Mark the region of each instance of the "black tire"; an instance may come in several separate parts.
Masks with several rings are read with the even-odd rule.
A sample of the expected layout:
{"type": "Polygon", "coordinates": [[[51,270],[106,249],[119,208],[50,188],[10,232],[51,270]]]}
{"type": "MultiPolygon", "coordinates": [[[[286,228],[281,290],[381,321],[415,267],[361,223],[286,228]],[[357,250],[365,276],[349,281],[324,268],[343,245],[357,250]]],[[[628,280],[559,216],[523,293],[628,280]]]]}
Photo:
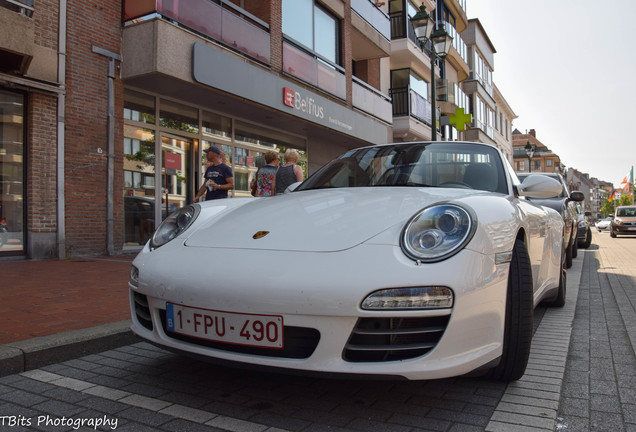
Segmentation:
{"type": "Polygon", "coordinates": [[[566,260],[562,253],[561,264],[561,272],[560,274],[558,292],[556,298],[552,301],[548,303],[550,306],[557,307],[563,307],[566,302],[566,291],[567,283],[566,260]]]}
{"type": "Polygon", "coordinates": [[[610,230],[610,237],[615,238],[616,238],[616,235],[613,230],[610,230]]]}
{"type": "Polygon", "coordinates": [[[578,242],[575,236],[572,239],[572,257],[575,258],[578,256],[578,242]]]}
{"type": "Polygon", "coordinates": [[[490,378],[501,381],[511,381],[519,379],[524,375],[530,352],[533,329],[533,288],[531,264],[524,241],[516,240],[510,265],[507,289],[503,350],[499,365],[490,371],[490,378]]]}
{"type": "Polygon", "coordinates": [[[573,243],[571,238],[566,249],[566,268],[570,268],[572,266],[573,260],[573,243]]]}
{"type": "Polygon", "coordinates": [[[591,245],[592,237],[592,233],[590,229],[588,229],[587,233],[586,238],[583,244],[583,248],[586,249],[591,245]]]}

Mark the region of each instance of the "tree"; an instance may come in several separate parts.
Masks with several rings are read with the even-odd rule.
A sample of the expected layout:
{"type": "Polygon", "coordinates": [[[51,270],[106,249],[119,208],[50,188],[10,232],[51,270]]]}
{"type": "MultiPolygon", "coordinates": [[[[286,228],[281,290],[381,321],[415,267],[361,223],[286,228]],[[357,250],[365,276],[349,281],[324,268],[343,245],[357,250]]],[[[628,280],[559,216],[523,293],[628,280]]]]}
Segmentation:
{"type": "Polygon", "coordinates": [[[606,215],[613,215],[617,206],[631,205],[632,201],[631,194],[624,193],[617,199],[613,199],[611,202],[607,199],[605,200],[600,209],[601,212],[606,215]]]}

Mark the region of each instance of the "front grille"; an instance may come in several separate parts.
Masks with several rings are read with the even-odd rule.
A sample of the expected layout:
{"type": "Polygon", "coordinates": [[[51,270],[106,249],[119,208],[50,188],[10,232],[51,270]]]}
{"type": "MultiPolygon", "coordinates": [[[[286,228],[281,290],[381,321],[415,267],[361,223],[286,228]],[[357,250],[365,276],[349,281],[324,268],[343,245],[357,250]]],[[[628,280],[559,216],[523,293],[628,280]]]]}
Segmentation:
{"type": "Polygon", "coordinates": [[[166,310],[160,310],[160,315],[164,332],[171,338],[176,339],[193,344],[236,353],[257,355],[271,357],[297,359],[304,359],[310,357],[315,350],[320,339],[320,334],[318,330],[310,328],[284,326],[283,332],[284,336],[283,349],[275,349],[237,345],[228,343],[204,340],[172,332],[167,329],[166,316],[166,310]]]}
{"type": "Polygon", "coordinates": [[[133,292],[135,314],[138,321],[142,326],[151,331],[153,330],[153,326],[147,296],[144,295],[137,292],[133,292]]]}
{"type": "Polygon", "coordinates": [[[432,350],[440,340],[448,324],[451,315],[437,317],[411,318],[360,318],[355,327],[343,352],[344,361],[355,362],[382,362],[404,360],[421,356],[432,350]]]}

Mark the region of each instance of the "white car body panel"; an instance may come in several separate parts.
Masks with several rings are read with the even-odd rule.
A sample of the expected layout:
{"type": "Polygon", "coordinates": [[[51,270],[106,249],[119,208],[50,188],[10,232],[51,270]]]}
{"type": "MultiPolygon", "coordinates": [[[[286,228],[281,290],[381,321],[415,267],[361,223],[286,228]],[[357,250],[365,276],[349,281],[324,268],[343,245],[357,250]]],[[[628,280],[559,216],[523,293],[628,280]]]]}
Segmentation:
{"type": "Polygon", "coordinates": [[[139,285],[131,284],[132,330],[141,337],[165,347],[203,356],[243,363],[318,372],[394,375],[414,379],[435,379],[466,374],[501,357],[509,263],[495,264],[497,257],[511,252],[518,234],[523,230],[532,267],[536,304],[558,288],[561,268],[563,219],[556,211],[534,205],[524,198],[465,189],[396,187],[368,187],[302,191],[269,198],[219,200],[200,204],[201,213],[191,227],[175,239],[152,251],[147,244],[132,264],[139,270],[139,285]],[[161,324],[159,311],[166,308],[166,302],[199,308],[241,313],[282,315],[285,326],[317,328],[321,336],[315,351],[306,359],[281,358],[233,352],[182,341],[168,336],[161,324]],[[424,356],[406,360],[363,363],[344,361],[343,350],[358,319],[362,317],[420,317],[450,315],[450,320],[437,346],[424,356]],[[435,263],[418,263],[406,256],[400,247],[400,237],[406,221],[423,208],[440,202],[451,202],[469,209],[476,217],[476,231],[468,244],[453,256],[435,263]],[[387,288],[430,286],[445,286],[453,290],[455,300],[452,309],[396,311],[361,310],[361,301],[372,292],[387,288]],[[134,292],[147,296],[153,325],[150,331],[135,318],[134,292]],[[260,231],[268,231],[267,236],[256,239],[252,236],[260,231]]]}

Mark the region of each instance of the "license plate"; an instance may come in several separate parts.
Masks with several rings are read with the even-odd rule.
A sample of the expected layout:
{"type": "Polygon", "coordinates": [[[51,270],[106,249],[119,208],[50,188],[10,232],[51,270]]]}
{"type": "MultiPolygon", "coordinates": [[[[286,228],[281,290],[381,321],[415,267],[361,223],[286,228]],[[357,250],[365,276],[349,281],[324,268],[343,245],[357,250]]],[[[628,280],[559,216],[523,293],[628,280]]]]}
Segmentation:
{"type": "Polygon", "coordinates": [[[256,315],[203,309],[167,303],[167,327],[169,331],[201,339],[240,345],[273,348],[279,349],[283,348],[283,317],[274,315],[256,315]]]}

